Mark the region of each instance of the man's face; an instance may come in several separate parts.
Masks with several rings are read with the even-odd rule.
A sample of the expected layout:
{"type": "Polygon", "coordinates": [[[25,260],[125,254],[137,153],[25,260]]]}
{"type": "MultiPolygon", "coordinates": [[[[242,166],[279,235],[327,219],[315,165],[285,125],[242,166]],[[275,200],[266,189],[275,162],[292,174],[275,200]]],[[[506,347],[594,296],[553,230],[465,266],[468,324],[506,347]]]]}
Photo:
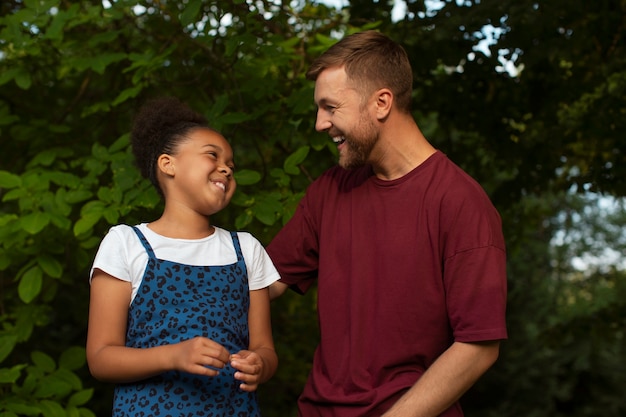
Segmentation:
{"type": "Polygon", "coordinates": [[[378,131],[373,116],[370,112],[371,105],[369,97],[364,97],[361,89],[357,89],[348,79],[343,67],[328,68],[321,72],[316,80],[314,97],[318,109],[317,113],[316,126],[316,131],[326,131],[337,145],[339,153],[339,165],[347,169],[355,168],[371,162],[372,151],[378,140],[378,131]]]}

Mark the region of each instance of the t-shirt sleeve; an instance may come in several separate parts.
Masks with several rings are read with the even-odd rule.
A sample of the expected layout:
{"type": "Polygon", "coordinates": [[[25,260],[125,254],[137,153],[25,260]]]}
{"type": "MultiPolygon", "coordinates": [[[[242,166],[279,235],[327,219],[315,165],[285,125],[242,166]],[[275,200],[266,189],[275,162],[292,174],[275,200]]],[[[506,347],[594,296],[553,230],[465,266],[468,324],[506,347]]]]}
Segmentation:
{"type": "Polygon", "coordinates": [[[280,278],[278,273],[265,249],[259,241],[250,234],[245,232],[239,234],[242,244],[242,251],[245,246],[244,254],[249,282],[249,290],[255,290],[261,289],[267,287],[280,278]]]}
{"type": "Polygon", "coordinates": [[[127,255],[127,247],[126,242],[121,231],[121,227],[128,227],[126,226],[113,226],[104,237],[95,256],[93,264],[90,273],[90,282],[96,268],[114,277],[127,282],[131,282],[131,275],[128,264],[127,255]]]}
{"type": "Polygon", "coordinates": [[[447,225],[446,232],[443,274],[448,312],[448,316],[455,340],[461,342],[471,342],[506,339],[507,335],[505,317],[507,290],[506,265],[506,252],[500,217],[484,192],[475,185],[474,192],[468,187],[454,191],[455,197],[452,204],[445,205],[442,211],[447,225]]]}
{"type": "Polygon", "coordinates": [[[313,284],[317,278],[318,268],[318,252],[319,248],[317,236],[307,201],[312,192],[310,188],[306,195],[300,202],[293,216],[271,241],[267,248],[268,253],[281,277],[280,281],[288,285],[295,291],[301,294],[305,293],[313,284]]]}
{"type": "Polygon", "coordinates": [[[505,316],[507,292],[506,283],[506,257],[503,249],[495,246],[486,246],[458,253],[445,261],[446,296],[448,307],[448,315],[453,332],[454,340],[461,342],[471,342],[507,339],[505,316]]]}

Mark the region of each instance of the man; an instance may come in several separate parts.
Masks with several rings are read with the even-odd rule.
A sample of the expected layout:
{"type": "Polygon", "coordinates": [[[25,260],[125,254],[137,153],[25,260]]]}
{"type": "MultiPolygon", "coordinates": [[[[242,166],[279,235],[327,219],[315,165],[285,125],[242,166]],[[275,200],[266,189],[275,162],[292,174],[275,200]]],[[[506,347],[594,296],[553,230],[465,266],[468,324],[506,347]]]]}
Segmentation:
{"type": "Polygon", "coordinates": [[[327,171],[310,186],[293,217],[269,244],[268,252],[282,277],[270,290],[274,298],[289,287],[304,293],[317,279],[320,340],[307,384],[298,402],[300,416],[347,417],[381,416],[390,417],[463,416],[458,400],[497,359],[500,340],[507,338],[505,319],[506,291],[505,248],[499,215],[480,186],[426,140],[410,113],[412,71],[404,49],[380,33],[369,31],[347,36],[318,58],[312,65],[306,77],[315,81],[316,130],[327,132],[338,147],[340,165],[327,171]]]}

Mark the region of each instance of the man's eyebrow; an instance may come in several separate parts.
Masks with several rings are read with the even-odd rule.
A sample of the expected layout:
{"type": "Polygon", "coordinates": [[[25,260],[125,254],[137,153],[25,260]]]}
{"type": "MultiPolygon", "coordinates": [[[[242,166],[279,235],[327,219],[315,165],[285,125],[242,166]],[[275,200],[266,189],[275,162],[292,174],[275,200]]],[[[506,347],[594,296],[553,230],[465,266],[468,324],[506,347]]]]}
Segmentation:
{"type": "Polygon", "coordinates": [[[316,104],[319,106],[326,106],[331,105],[331,101],[329,99],[325,98],[321,98],[316,104]]]}

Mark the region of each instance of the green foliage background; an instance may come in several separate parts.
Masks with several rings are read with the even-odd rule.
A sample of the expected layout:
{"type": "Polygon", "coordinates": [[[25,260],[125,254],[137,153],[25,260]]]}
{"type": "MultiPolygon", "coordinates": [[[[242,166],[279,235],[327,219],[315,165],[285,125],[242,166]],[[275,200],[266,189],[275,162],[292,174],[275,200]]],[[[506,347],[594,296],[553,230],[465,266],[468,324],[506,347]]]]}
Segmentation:
{"type": "MultiPolygon", "coordinates": [[[[625,416],[626,358],[626,287],[623,263],[606,262],[580,270],[570,260],[587,255],[602,256],[606,247],[625,254],[623,203],[606,212],[593,196],[623,198],[626,194],[626,50],[626,2],[615,0],[591,2],[564,0],[407,1],[405,17],[392,22],[391,3],[354,0],[340,10],[308,1],[129,1],[5,0],[0,3],[0,361],[0,416],[109,416],[112,388],[89,377],[84,356],[89,291],[88,270],[100,240],[112,224],[148,221],[159,215],[159,197],[138,175],[128,149],[128,133],[133,114],[148,97],[177,95],[203,114],[231,141],[237,158],[239,189],[230,207],[212,220],[226,228],[248,230],[266,244],[292,213],[308,184],[335,161],[335,150],[326,135],[314,132],[313,85],[303,78],[310,61],[343,34],[370,28],[381,30],[406,46],[415,70],[414,115],[429,139],[483,184],[502,214],[509,253],[509,339],[503,346],[500,360],[463,399],[467,416],[625,416]],[[492,27],[497,32],[487,51],[475,47],[492,27]]],[[[265,416],[295,416],[295,401],[306,378],[317,337],[314,292],[302,297],[289,293],[272,305],[275,338],[281,363],[277,376],[259,390],[265,416]]]]}

